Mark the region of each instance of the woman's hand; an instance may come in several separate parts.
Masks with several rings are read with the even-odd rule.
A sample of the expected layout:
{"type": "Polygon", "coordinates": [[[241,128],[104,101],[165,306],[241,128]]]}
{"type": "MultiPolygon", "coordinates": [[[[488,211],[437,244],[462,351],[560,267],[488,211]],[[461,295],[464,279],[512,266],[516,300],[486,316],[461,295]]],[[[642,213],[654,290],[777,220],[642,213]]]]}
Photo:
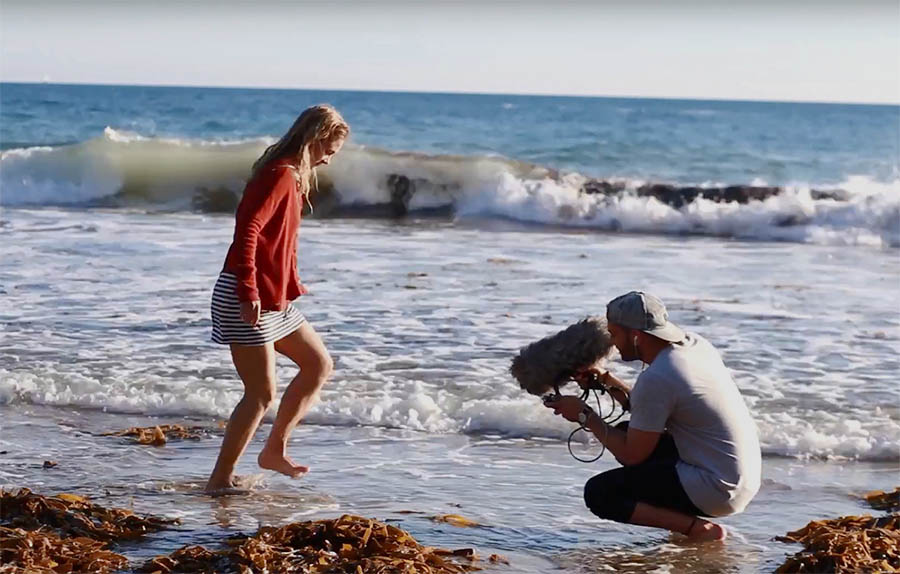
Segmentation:
{"type": "Polygon", "coordinates": [[[261,314],[261,303],[258,299],[253,301],[247,301],[241,302],[240,311],[241,319],[245,322],[252,326],[254,326],[258,324],[261,314]]]}

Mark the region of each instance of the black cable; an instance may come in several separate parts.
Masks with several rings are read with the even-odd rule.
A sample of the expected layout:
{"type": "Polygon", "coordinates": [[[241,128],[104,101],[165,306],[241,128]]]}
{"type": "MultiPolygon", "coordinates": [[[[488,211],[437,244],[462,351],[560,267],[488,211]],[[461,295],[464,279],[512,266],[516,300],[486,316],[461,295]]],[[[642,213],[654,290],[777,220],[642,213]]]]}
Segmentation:
{"type": "MultiPolygon", "coordinates": [[[[585,389],[580,398],[582,402],[586,402],[590,397],[591,392],[593,392],[597,405],[597,415],[606,425],[611,425],[620,419],[625,413],[624,407],[617,417],[611,420],[607,420],[607,417],[611,417],[615,412],[617,406],[613,399],[610,412],[605,416],[602,415],[602,410],[599,396],[596,390],[600,390],[600,394],[605,394],[608,390],[602,386],[598,388],[591,388],[585,389]]],[[[591,459],[583,459],[574,454],[572,447],[572,440],[574,436],[578,431],[583,430],[590,433],[589,429],[579,424],[579,428],[575,429],[569,436],[567,442],[567,447],[570,454],[574,459],[584,463],[590,463],[595,462],[602,457],[606,450],[606,446],[601,440],[601,451],[597,456],[591,459]]]]}

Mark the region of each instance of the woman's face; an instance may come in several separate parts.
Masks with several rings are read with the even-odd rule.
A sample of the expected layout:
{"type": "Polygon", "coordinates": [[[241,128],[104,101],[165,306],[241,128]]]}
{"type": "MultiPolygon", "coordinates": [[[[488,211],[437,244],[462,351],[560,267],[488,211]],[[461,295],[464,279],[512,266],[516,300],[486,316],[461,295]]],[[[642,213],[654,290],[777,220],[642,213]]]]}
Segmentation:
{"type": "Polygon", "coordinates": [[[344,138],[339,137],[328,140],[314,142],[310,147],[311,161],[313,166],[324,165],[328,165],[332,157],[340,151],[344,143],[344,138]]]}

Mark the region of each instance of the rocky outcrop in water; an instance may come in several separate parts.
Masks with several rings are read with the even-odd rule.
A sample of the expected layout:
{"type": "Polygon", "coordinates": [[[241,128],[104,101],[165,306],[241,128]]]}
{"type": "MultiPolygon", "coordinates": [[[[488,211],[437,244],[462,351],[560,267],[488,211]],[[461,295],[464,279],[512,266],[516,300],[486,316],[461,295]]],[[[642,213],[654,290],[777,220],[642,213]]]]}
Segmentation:
{"type": "MultiPolygon", "coordinates": [[[[784,192],[782,187],[768,186],[736,185],[721,187],[680,186],[672,184],[653,183],[640,186],[636,190],[637,195],[643,197],[653,197],[660,201],[677,209],[689,204],[699,197],[721,203],[733,203],[746,204],[752,201],[762,201],[784,192]]],[[[589,180],[582,185],[581,192],[590,195],[600,194],[609,196],[624,192],[627,186],[622,182],[612,182],[601,180],[589,180]]],[[[840,201],[846,201],[849,195],[843,190],[811,190],[812,199],[830,199],[840,201]]]]}
{"type": "MultiPolygon", "coordinates": [[[[391,173],[376,184],[384,198],[384,202],[372,204],[355,204],[345,200],[329,178],[321,175],[311,194],[311,202],[314,206],[314,215],[321,217],[356,217],[401,218],[413,213],[421,217],[453,215],[455,199],[464,192],[460,183],[438,183],[422,177],[413,177],[400,173],[391,173]],[[417,196],[427,197],[426,206],[412,207],[413,199],[417,196]],[[427,206],[429,202],[436,205],[427,206]]],[[[640,197],[651,197],[678,210],[699,198],[722,203],[747,204],[754,201],[763,201],[783,193],[785,188],[773,186],[734,185],[711,187],[687,186],[664,183],[649,183],[630,190],[625,182],[596,179],[588,179],[581,184],[580,193],[593,196],[614,197],[630,192],[640,197]]],[[[192,200],[192,206],[195,210],[209,212],[234,212],[240,196],[225,188],[198,188],[192,200]]],[[[850,195],[842,189],[814,190],[809,191],[814,200],[848,201],[850,195]]],[[[550,173],[549,177],[559,178],[559,174],[550,173]]],[[[792,225],[795,221],[785,221],[784,225],[792,225]]]]}
{"type": "Polygon", "coordinates": [[[452,197],[460,192],[460,186],[455,184],[445,184],[435,183],[424,178],[412,178],[403,174],[391,173],[377,186],[384,191],[385,202],[374,204],[348,204],[343,201],[339,190],[335,189],[331,181],[320,181],[318,192],[311,194],[316,216],[347,217],[380,217],[403,218],[412,211],[411,202],[416,194],[426,194],[430,197],[446,197],[446,201],[437,206],[415,208],[415,214],[422,217],[441,216],[449,216],[453,214],[452,197]]]}
{"type": "MultiPolygon", "coordinates": [[[[736,185],[720,187],[681,186],[672,184],[654,183],[640,186],[634,192],[640,197],[653,197],[662,202],[677,209],[689,204],[699,197],[721,203],[731,203],[746,204],[752,201],[762,201],[782,193],[784,188],[773,186],[736,185]]],[[[387,177],[386,186],[390,195],[390,206],[394,216],[405,216],[410,210],[410,203],[414,195],[419,191],[451,193],[458,190],[458,186],[454,188],[444,185],[436,185],[424,179],[413,179],[401,174],[391,174],[387,177]]],[[[580,192],[589,195],[615,196],[624,193],[628,190],[625,182],[591,179],[582,184],[580,192]]],[[[828,199],[845,202],[849,197],[845,190],[835,190],[812,190],[811,195],[815,200],[828,199]]]]}
{"type": "Polygon", "coordinates": [[[638,195],[654,197],[672,207],[679,208],[692,202],[699,197],[722,203],[734,203],[745,204],[751,201],[762,201],[780,193],[781,189],[777,187],[761,186],[730,186],[719,188],[703,188],[688,186],[682,187],[665,184],[651,184],[642,186],[636,190],[638,195]]]}

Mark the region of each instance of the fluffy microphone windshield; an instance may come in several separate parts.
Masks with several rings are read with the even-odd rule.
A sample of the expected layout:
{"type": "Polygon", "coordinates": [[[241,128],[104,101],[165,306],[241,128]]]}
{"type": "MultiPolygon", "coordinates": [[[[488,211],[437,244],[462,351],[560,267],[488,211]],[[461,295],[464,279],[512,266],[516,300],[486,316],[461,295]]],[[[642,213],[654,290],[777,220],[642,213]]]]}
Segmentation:
{"type": "Polygon", "coordinates": [[[577,371],[592,365],[609,354],[613,344],[604,318],[596,317],[588,317],[559,332],[523,347],[511,363],[510,372],[524,390],[533,395],[542,395],[568,382],[577,371]]]}

